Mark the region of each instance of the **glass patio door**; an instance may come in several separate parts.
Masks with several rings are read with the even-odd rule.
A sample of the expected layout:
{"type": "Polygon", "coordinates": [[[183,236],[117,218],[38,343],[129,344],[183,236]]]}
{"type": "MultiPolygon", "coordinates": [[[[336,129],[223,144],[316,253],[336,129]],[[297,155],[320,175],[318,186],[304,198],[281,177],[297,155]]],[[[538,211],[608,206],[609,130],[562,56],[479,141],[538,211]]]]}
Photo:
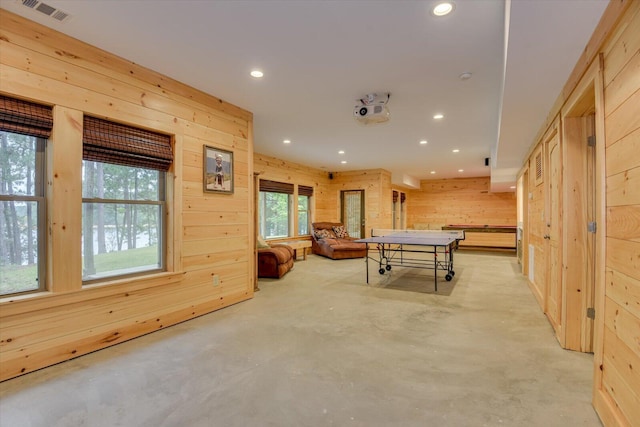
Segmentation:
{"type": "Polygon", "coordinates": [[[344,191],[341,191],[341,221],[345,226],[348,232],[351,237],[361,238],[365,236],[364,228],[365,224],[364,194],[364,190],[348,190],[344,191]]]}

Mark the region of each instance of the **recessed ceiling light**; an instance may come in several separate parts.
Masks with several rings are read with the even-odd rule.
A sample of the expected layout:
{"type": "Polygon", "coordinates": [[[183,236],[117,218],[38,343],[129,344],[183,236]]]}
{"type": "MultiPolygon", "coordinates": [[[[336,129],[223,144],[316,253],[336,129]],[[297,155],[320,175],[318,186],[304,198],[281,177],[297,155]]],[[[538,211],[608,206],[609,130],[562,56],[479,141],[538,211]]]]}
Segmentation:
{"type": "Polygon", "coordinates": [[[464,172],[464,170],[463,169],[459,169],[458,172],[464,172]]]}
{"type": "Polygon", "coordinates": [[[463,72],[463,73],[459,75],[459,79],[462,80],[467,80],[471,78],[472,77],[472,73],[470,72],[463,72]]]}
{"type": "Polygon", "coordinates": [[[348,161],[344,160],[340,162],[343,164],[346,164],[347,162],[348,161]]]}
{"type": "Polygon", "coordinates": [[[282,143],[286,144],[290,144],[291,142],[290,140],[286,139],[282,141],[284,142],[282,143]]]}
{"type": "Polygon", "coordinates": [[[453,149],[452,151],[453,153],[457,153],[461,151],[458,149],[453,149]]]}
{"type": "Polygon", "coordinates": [[[259,78],[263,77],[263,72],[259,70],[252,70],[250,74],[251,74],[252,77],[259,78]]]}
{"type": "Polygon", "coordinates": [[[517,187],[515,186],[510,186],[510,189],[514,189],[517,187]]]}
{"type": "Polygon", "coordinates": [[[437,172],[435,171],[430,171],[430,174],[434,174],[437,172]]]}
{"type": "Polygon", "coordinates": [[[345,154],[345,151],[344,150],[340,150],[339,152],[338,150],[338,154],[342,154],[340,155],[345,154]]]}
{"type": "Polygon", "coordinates": [[[419,143],[422,145],[424,145],[428,143],[428,141],[426,140],[421,140],[419,143]]]}
{"type": "Polygon", "coordinates": [[[433,119],[439,120],[443,118],[445,116],[442,114],[438,113],[433,116],[433,119]]]}
{"type": "Polygon", "coordinates": [[[450,13],[454,10],[454,4],[450,2],[444,2],[437,4],[432,10],[433,15],[434,15],[439,17],[444,16],[450,13]]]}

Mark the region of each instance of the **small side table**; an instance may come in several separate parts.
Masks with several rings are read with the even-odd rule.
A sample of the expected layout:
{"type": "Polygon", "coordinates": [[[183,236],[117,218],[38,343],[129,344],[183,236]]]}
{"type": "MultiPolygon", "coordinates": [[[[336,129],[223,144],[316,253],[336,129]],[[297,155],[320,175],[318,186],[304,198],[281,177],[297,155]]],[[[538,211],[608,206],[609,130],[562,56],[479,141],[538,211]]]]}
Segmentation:
{"type": "Polygon", "coordinates": [[[294,258],[296,261],[299,255],[299,250],[302,249],[303,260],[307,259],[307,248],[311,248],[312,244],[310,240],[296,240],[294,241],[283,241],[273,242],[279,244],[283,244],[291,247],[294,251],[294,258]]]}

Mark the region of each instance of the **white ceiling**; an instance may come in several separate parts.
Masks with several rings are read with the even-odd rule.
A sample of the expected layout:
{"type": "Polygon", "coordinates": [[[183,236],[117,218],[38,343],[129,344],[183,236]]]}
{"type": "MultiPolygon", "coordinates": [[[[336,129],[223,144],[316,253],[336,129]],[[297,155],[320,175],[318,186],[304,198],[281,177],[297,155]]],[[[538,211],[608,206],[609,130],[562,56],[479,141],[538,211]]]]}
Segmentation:
{"type": "Polygon", "coordinates": [[[454,0],[456,10],[445,18],[436,18],[429,12],[437,1],[385,0],[236,0],[47,0],[43,2],[72,15],[63,24],[22,5],[22,0],[0,0],[1,7],[159,72],[253,112],[255,152],[335,172],[374,168],[388,169],[398,184],[406,174],[415,179],[492,176],[492,191],[509,190],[529,148],[606,7],[606,0],[454,0]],[[364,126],[352,119],[356,100],[371,92],[391,92],[389,123],[364,126]],[[249,72],[256,67],[266,74],[260,80],[250,77],[249,72]],[[464,82],[458,76],[465,71],[474,75],[464,82]],[[437,112],[446,116],[438,122],[431,117],[437,112]],[[484,159],[491,156],[491,167],[485,167],[484,159]]]}

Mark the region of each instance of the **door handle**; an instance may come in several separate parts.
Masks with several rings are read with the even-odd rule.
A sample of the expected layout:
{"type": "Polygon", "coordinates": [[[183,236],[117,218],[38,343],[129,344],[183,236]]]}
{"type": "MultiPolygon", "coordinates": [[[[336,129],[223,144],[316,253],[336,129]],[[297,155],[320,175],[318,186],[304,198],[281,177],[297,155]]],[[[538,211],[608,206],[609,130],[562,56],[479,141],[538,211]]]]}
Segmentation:
{"type": "Polygon", "coordinates": [[[543,238],[549,240],[550,240],[550,235],[544,235],[543,238]]]}

